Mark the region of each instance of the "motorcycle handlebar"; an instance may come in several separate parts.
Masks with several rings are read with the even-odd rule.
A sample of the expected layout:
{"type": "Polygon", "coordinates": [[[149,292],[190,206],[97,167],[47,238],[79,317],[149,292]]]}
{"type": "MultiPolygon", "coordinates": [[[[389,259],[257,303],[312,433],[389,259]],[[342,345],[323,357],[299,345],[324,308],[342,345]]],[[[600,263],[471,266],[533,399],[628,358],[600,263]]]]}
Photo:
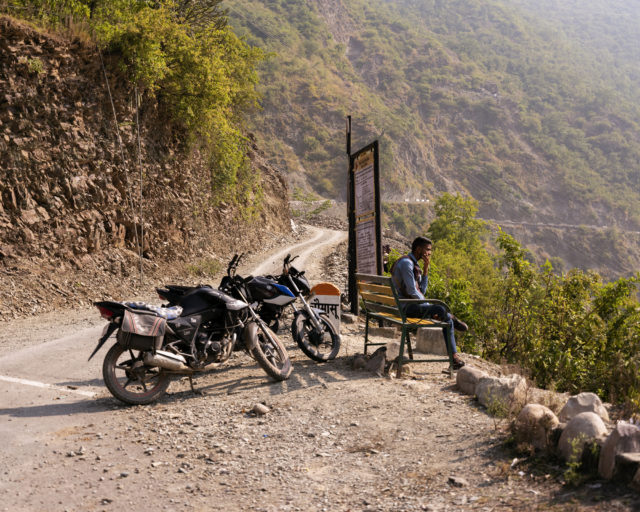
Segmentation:
{"type": "Polygon", "coordinates": [[[231,276],[231,271],[236,269],[239,264],[240,261],[244,255],[244,253],[240,253],[242,254],[235,254],[229,264],[227,270],[227,274],[231,276]]]}
{"type": "Polygon", "coordinates": [[[300,256],[298,255],[291,257],[291,254],[287,254],[287,255],[284,259],[284,265],[287,265],[291,263],[300,256]]]}

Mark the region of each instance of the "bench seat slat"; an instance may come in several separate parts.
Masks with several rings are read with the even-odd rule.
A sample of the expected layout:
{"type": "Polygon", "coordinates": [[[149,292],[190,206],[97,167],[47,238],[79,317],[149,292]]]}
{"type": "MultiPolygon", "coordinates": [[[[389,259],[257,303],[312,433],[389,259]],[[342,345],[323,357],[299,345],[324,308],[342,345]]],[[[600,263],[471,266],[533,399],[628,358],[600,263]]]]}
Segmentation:
{"type": "MultiPolygon", "coordinates": [[[[406,319],[405,325],[412,325],[422,327],[428,326],[443,327],[449,324],[443,323],[433,319],[425,318],[412,318],[410,317],[406,319]]],[[[379,312],[370,314],[370,316],[374,316],[380,318],[402,324],[402,318],[396,315],[394,315],[389,313],[379,312]]]]}

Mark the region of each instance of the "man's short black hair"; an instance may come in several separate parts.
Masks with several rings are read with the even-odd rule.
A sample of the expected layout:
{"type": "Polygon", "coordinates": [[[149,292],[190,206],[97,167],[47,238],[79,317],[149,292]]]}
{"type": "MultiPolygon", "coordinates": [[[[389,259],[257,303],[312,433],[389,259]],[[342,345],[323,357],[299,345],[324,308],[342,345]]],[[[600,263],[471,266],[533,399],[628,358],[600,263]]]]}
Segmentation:
{"type": "Polygon", "coordinates": [[[416,238],[415,239],[412,244],[412,252],[415,252],[417,248],[427,245],[433,245],[431,240],[425,237],[421,236],[420,236],[416,238]]]}

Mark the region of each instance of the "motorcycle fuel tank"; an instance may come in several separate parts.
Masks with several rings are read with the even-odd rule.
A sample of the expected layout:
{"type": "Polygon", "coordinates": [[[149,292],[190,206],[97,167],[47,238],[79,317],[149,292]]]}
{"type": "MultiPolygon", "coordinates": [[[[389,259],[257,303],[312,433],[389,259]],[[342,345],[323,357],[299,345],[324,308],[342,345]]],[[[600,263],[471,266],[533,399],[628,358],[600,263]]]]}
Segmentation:
{"type": "Polygon", "coordinates": [[[179,304],[183,309],[182,316],[187,316],[195,314],[211,308],[219,308],[221,313],[225,311],[227,303],[234,303],[238,301],[230,296],[218,290],[213,289],[209,286],[202,286],[188,293],[180,300],[179,304]]]}

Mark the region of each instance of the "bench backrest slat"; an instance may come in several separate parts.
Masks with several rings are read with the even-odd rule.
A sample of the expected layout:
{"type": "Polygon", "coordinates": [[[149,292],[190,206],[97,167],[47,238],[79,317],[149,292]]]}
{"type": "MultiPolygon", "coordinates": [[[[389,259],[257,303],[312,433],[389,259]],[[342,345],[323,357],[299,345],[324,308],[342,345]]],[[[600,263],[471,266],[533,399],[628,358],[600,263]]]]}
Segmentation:
{"type": "Polygon", "coordinates": [[[370,303],[374,303],[385,304],[391,306],[395,306],[397,309],[397,304],[396,299],[392,296],[376,294],[364,292],[359,293],[364,302],[370,303]]]}
{"type": "Polygon", "coordinates": [[[390,285],[385,285],[375,284],[363,282],[358,282],[358,286],[361,293],[364,292],[369,292],[388,296],[393,298],[393,293],[390,285]]]}

